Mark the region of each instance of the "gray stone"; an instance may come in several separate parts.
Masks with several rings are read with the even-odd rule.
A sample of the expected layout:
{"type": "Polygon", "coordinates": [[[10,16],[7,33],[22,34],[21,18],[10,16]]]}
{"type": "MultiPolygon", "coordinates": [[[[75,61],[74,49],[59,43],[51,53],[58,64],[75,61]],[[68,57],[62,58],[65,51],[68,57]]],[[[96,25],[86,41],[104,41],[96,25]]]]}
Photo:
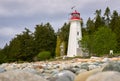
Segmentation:
{"type": "Polygon", "coordinates": [[[105,58],[101,61],[106,62],[110,62],[111,61],[110,58],[105,58]]]}
{"type": "Polygon", "coordinates": [[[39,73],[34,69],[30,68],[28,68],[27,67],[22,70],[28,72],[35,74],[39,73]]]}
{"type": "Polygon", "coordinates": [[[1,73],[6,71],[4,68],[0,68],[0,73],[1,73]]]}
{"type": "Polygon", "coordinates": [[[83,72],[84,72],[88,71],[85,69],[81,69],[77,71],[76,74],[77,75],[83,72]]]}
{"type": "Polygon", "coordinates": [[[100,57],[91,56],[90,59],[100,59],[100,57]]]}
{"type": "Polygon", "coordinates": [[[95,69],[88,71],[80,73],[75,77],[74,81],[86,81],[88,77],[95,74],[99,72],[101,72],[102,68],[97,68],[99,69],[95,69]]]}
{"type": "Polygon", "coordinates": [[[89,64],[88,63],[84,63],[80,65],[82,66],[79,68],[89,70],[89,66],[88,68],[89,64]]]}
{"type": "Polygon", "coordinates": [[[63,70],[65,71],[62,71],[59,73],[48,79],[51,81],[74,81],[75,75],[75,74],[70,71],[67,70],[63,70]]]}
{"type": "Polygon", "coordinates": [[[0,81],[48,81],[46,80],[40,76],[33,74],[29,72],[26,72],[18,70],[13,70],[15,71],[9,71],[2,73],[0,73],[0,81]]]}
{"type": "Polygon", "coordinates": [[[87,66],[89,67],[89,71],[90,70],[97,68],[97,66],[92,64],[92,65],[87,66]]]}
{"type": "Polygon", "coordinates": [[[103,69],[102,71],[116,71],[120,72],[120,62],[109,62],[103,69]]]}
{"type": "Polygon", "coordinates": [[[88,77],[86,81],[120,81],[120,73],[118,72],[110,71],[106,71],[108,72],[101,72],[93,75],[89,77],[88,77]]]}

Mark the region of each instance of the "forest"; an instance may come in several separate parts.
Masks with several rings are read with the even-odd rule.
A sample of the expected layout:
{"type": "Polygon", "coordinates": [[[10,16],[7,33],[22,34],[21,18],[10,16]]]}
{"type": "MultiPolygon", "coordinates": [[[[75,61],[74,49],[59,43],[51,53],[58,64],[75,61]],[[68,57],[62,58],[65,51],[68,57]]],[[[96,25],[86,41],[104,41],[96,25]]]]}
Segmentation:
{"type": "MultiPolygon", "coordinates": [[[[10,42],[3,47],[5,48],[0,49],[0,63],[8,62],[27,61],[33,61],[44,60],[52,58],[59,57],[60,55],[60,45],[63,44],[64,46],[64,55],[66,55],[67,49],[68,40],[70,23],[64,23],[62,27],[56,32],[55,31],[50,23],[49,22],[45,24],[36,25],[35,30],[36,31],[32,32],[27,28],[25,28],[25,30],[19,34],[18,34],[13,38],[12,38],[10,42]]],[[[99,56],[104,56],[109,55],[109,51],[112,50],[113,50],[116,55],[120,53],[120,34],[119,36],[120,30],[120,16],[119,14],[115,9],[112,13],[109,7],[107,7],[104,12],[103,15],[101,9],[96,10],[94,13],[94,18],[90,18],[90,16],[85,24],[83,19],[83,23],[81,23],[82,27],[82,36],[81,45],[83,49],[83,52],[88,52],[91,57],[92,55],[99,56]],[[83,25],[84,24],[86,25],[83,25]]]]}

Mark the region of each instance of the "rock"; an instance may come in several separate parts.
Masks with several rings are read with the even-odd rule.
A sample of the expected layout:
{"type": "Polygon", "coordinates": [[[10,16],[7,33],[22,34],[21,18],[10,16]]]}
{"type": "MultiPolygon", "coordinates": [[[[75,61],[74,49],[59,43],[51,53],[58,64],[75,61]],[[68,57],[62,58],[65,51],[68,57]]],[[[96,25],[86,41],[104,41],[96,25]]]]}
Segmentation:
{"type": "Polygon", "coordinates": [[[75,74],[70,71],[66,70],[65,70],[63,71],[62,71],[59,73],[50,78],[49,77],[49,81],[74,81],[75,75],[75,74]]]}
{"type": "Polygon", "coordinates": [[[89,70],[92,70],[96,68],[97,66],[92,64],[92,65],[87,66],[89,67],[89,70]]]}
{"type": "Polygon", "coordinates": [[[101,72],[96,74],[89,77],[86,81],[120,81],[120,73],[118,72],[112,71],[108,71],[106,72],[101,72]]]}
{"type": "Polygon", "coordinates": [[[115,71],[120,72],[120,62],[109,62],[103,69],[102,71],[115,71]]]}
{"type": "Polygon", "coordinates": [[[86,81],[87,78],[92,75],[102,71],[102,68],[97,68],[99,69],[90,70],[92,71],[83,72],[79,74],[76,76],[74,81],[86,81]]]}
{"type": "Polygon", "coordinates": [[[48,81],[39,76],[31,73],[18,70],[13,70],[15,71],[9,71],[2,73],[0,73],[0,81],[48,81]]]}
{"type": "Polygon", "coordinates": [[[89,64],[87,63],[82,63],[80,68],[83,69],[89,70],[89,66],[88,68],[89,64]]]}
{"type": "Polygon", "coordinates": [[[90,59],[100,59],[100,57],[91,56],[90,59]]]}
{"type": "Polygon", "coordinates": [[[39,73],[34,69],[26,67],[26,68],[23,69],[23,71],[29,72],[35,74],[39,73]]]}
{"type": "Polygon", "coordinates": [[[110,58],[105,58],[101,61],[104,62],[110,62],[111,61],[110,58]]]}
{"type": "Polygon", "coordinates": [[[85,69],[81,69],[76,72],[77,75],[83,72],[87,72],[87,70],[85,69]]]}
{"type": "Polygon", "coordinates": [[[39,65],[37,65],[35,66],[34,64],[34,69],[43,69],[43,66],[39,65]]]}
{"type": "Polygon", "coordinates": [[[2,73],[6,71],[4,68],[0,68],[0,73],[2,73]]]}

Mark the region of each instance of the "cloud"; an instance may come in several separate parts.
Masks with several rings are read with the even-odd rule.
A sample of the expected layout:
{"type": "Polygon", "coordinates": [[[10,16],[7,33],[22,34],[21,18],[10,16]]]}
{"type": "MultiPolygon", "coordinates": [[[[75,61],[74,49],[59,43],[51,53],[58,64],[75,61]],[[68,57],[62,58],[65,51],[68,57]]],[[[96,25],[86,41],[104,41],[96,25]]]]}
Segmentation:
{"type": "Polygon", "coordinates": [[[9,43],[9,41],[13,38],[14,38],[15,35],[21,32],[21,29],[17,29],[10,27],[3,27],[1,28],[0,29],[0,48],[3,48],[7,42],[8,45],[9,43]]]}
{"type": "Polygon", "coordinates": [[[0,29],[0,37],[6,37],[13,36],[18,33],[21,32],[21,30],[20,32],[17,28],[17,30],[13,28],[8,27],[4,27],[0,29]]]}
{"type": "Polygon", "coordinates": [[[60,13],[69,12],[72,6],[75,6],[81,8],[87,3],[91,2],[92,1],[84,0],[83,1],[79,0],[75,1],[77,0],[68,0],[70,1],[66,0],[3,0],[1,1],[0,2],[0,15],[3,16],[9,16],[22,15],[27,16],[32,15],[38,13],[44,13],[53,14],[60,13]]]}

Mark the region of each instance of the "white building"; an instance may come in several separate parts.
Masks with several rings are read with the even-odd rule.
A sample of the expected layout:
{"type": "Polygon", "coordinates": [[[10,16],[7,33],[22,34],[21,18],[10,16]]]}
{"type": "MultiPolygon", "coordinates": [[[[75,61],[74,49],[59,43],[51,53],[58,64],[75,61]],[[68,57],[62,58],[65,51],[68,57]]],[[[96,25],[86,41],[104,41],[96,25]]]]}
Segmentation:
{"type": "Polygon", "coordinates": [[[70,24],[70,30],[68,44],[67,56],[70,57],[78,56],[82,56],[82,48],[81,50],[80,42],[79,42],[82,38],[81,26],[81,22],[80,13],[75,10],[75,11],[71,13],[70,24]]]}

